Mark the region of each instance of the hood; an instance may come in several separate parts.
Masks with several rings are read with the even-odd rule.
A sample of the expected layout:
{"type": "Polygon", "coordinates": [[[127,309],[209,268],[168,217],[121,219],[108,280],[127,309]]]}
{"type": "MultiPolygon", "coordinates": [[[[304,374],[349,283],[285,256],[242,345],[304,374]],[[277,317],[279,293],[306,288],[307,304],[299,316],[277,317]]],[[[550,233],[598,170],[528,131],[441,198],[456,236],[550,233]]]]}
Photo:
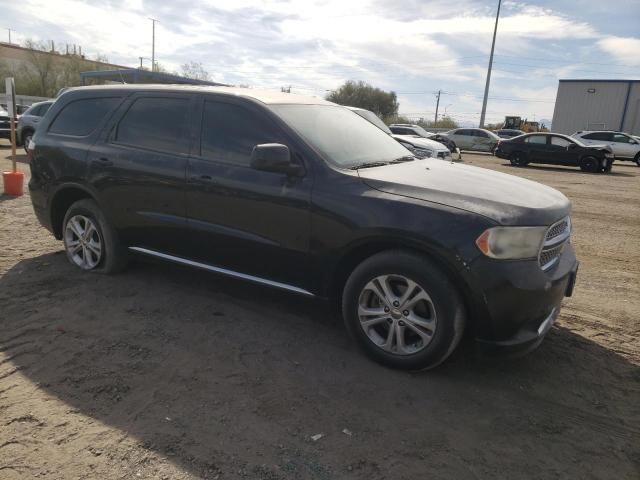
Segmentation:
{"type": "Polygon", "coordinates": [[[357,170],[360,178],[369,186],[380,191],[449,206],[481,215],[503,225],[550,225],[570,213],[570,202],[562,193],[550,187],[514,176],[482,168],[456,163],[426,160],[395,164],[357,170]]]}
{"type": "Polygon", "coordinates": [[[438,151],[449,151],[442,143],[422,137],[413,136],[409,135],[395,135],[395,134],[391,136],[397,140],[403,141],[419,148],[438,151]]]}

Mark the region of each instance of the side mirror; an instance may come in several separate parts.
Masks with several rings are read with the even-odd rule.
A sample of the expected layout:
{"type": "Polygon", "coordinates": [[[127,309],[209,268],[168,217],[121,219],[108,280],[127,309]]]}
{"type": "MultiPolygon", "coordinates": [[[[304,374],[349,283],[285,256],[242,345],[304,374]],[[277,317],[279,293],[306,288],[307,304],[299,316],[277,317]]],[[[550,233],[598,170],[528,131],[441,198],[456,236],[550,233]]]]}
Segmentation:
{"type": "Polygon", "coordinates": [[[573,143],[571,143],[567,146],[567,150],[571,150],[577,148],[577,144],[573,143]]]}
{"type": "Polygon", "coordinates": [[[290,151],[287,146],[280,144],[272,143],[270,144],[264,144],[256,145],[252,151],[250,164],[252,168],[263,171],[279,173],[283,173],[287,175],[296,176],[300,176],[305,172],[301,165],[291,163],[290,151]]]}

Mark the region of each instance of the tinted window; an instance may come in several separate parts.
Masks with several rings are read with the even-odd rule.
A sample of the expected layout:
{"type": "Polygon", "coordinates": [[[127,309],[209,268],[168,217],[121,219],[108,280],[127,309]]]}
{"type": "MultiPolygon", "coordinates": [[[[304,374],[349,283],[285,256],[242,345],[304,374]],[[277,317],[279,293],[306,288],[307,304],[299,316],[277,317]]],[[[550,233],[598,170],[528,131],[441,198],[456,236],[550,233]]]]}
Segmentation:
{"type": "Polygon", "coordinates": [[[46,103],[48,104],[44,104],[39,107],[38,115],[40,116],[44,116],[50,108],[52,105],[52,103],[46,103]]]}
{"type": "Polygon", "coordinates": [[[487,133],[480,130],[474,130],[473,132],[474,136],[484,138],[488,138],[489,136],[487,133]]]}
{"type": "Polygon", "coordinates": [[[455,135],[468,136],[472,136],[472,132],[471,130],[461,129],[454,132],[455,135]]]}
{"type": "Polygon", "coordinates": [[[49,129],[49,133],[76,136],[86,136],[92,133],[104,118],[116,107],[120,100],[120,97],[103,97],[101,98],[90,98],[73,101],[65,106],[57,116],[53,122],[49,129]]]}
{"type": "Polygon", "coordinates": [[[606,132],[594,132],[596,133],[591,133],[583,136],[584,139],[591,140],[607,141],[611,141],[611,134],[606,132]]]}
{"type": "Polygon", "coordinates": [[[630,143],[631,140],[632,139],[627,136],[622,134],[613,134],[613,138],[612,140],[613,142],[624,143],[630,143]]]}
{"type": "MultiPolygon", "coordinates": [[[[282,137],[278,135],[276,126],[271,122],[242,106],[226,103],[207,101],[204,108],[202,125],[201,144],[201,155],[206,158],[246,166],[250,165],[251,152],[256,145],[267,143],[283,143],[282,137]]],[[[367,121],[358,116],[353,116],[357,119],[366,122],[382,134],[382,132],[367,121]]],[[[344,111],[351,116],[351,112],[344,111]]]]}
{"type": "Polygon", "coordinates": [[[188,106],[190,101],[186,98],[145,97],[136,99],[119,122],[115,139],[118,143],[165,152],[186,153],[187,149],[183,137],[183,131],[187,128],[188,106]]]}
{"type": "Polygon", "coordinates": [[[526,138],[526,142],[528,143],[537,144],[546,144],[546,136],[540,135],[535,135],[526,138]]]}
{"type": "Polygon", "coordinates": [[[564,138],[555,136],[551,136],[551,144],[557,146],[565,148],[572,143],[568,140],[564,138]]]}

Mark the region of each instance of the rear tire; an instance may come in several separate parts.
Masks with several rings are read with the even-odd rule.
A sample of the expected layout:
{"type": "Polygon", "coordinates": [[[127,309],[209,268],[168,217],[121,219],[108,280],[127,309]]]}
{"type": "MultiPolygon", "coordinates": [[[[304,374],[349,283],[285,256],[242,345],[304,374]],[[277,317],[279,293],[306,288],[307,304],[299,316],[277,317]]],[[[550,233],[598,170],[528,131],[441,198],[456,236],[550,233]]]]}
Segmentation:
{"type": "Polygon", "coordinates": [[[593,173],[598,173],[600,170],[600,161],[595,157],[591,156],[587,156],[582,158],[580,162],[580,170],[593,173]]]}
{"type": "Polygon", "coordinates": [[[28,130],[21,135],[22,139],[22,145],[26,153],[28,153],[28,148],[30,141],[31,140],[33,136],[33,132],[28,130]]]}
{"type": "Polygon", "coordinates": [[[524,167],[528,164],[528,160],[527,162],[524,152],[513,152],[510,157],[510,162],[512,166],[520,167],[524,167]]]}
{"type": "Polygon", "coordinates": [[[638,166],[640,167],[640,153],[638,153],[635,157],[634,161],[635,161],[638,166]]]}
{"type": "Polygon", "coordinates": [[[109,224],[104,215],[94,200],[90,199],[82,199],[72,204],[65,214],[63,225],[63,239],[68,260],[75,266],[82,270],[109,274],[121,271],[126,267],[128,258],[126,250],[119,240],[116,232],[109,224]]]}
{"type": "Polygon", "coordinates": [[[389,251],[374,255],[360,264],[351,274],[345,285],[342,301],[342,312],[346,328],[366,354],[376,361],[390,367],[410,370],[434,368],[447,359],[454,350],[462,337],[466,316],[463,301],[455,286],[439,268],[423,256],[403,251],[389,251]]]}

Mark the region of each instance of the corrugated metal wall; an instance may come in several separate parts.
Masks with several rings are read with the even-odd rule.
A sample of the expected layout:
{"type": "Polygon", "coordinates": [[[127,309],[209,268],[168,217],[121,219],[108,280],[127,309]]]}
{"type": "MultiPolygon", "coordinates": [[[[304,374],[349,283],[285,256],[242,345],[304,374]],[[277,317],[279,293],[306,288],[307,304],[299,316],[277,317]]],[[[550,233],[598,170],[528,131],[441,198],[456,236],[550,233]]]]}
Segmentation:
{"type": "Polygon", "coordinates": [[[600,129],[619,130],[624,116],[623,130],[635,134],[640,134],[640,80],[630,83],[626,81],[569,81],[559,81],[558,90],[552,124],[553,131],[566,134],[571,134],[579,130],[596,130],[600,129]],[[628,93],[629,97],[626,115],[624,111],[628,93]]]}

